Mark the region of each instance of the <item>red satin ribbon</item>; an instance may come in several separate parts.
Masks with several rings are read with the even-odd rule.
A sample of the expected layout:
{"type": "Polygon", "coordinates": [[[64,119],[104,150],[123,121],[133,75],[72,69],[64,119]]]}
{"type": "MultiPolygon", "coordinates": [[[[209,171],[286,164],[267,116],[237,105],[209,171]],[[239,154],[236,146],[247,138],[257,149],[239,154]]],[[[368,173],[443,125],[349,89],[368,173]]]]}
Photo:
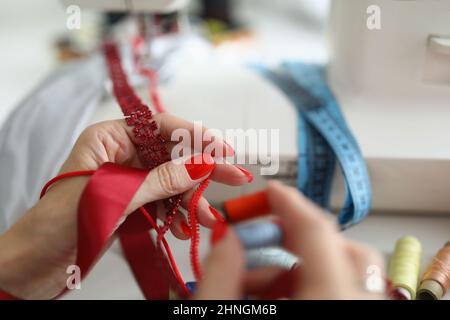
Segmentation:
{"type": "MultiPolygon", "coordinates": [[[[78,242],[76,264],[80,267],[82,279],[86,276],[90,270],[108,247],[113,239],[113,235],[118,231],[122,247],[125,255],[146,299],[168,299],[170,288],[174,289],[179,297],[186,297],[186,293],[180,287],[172,270],[159,245],[155,244],[149,232],[151,225],[138,211],[134,212],[121,224],[124,218],[124,212],[148,174],[147,170],[131,168],[111,163],[106,163],[96,170],[92,175],[81,196],[78,211],[78,242]]],[[[0,300],[16,299],[16,298],[0,290],[0,300]]],[[[150,205],[146,205],[147,209],[154,209],[150,205]]],[[[59,296],[68,291],[65,289],[59,296]]],[[[81,172],[80,175],[86,175],[81,172]]]]}
{"type": "Polygon", "coordinates": [[[17,298],[5,292],[0,291],[0,300],[17,300],[17,298]]]}
{"type": "Polygon", "coordinates": [[[147,176],[148,171],[121,166],[110,163],[104,163],[95,173],[89,181],[82,194],[79,205],[78,212],[78,235],[77,258],[76,263],[81,269],[82,275],[86,274],[97,260],[109,243],[111,237],[118,228],[125,211],[137,191],[147,176]]]}

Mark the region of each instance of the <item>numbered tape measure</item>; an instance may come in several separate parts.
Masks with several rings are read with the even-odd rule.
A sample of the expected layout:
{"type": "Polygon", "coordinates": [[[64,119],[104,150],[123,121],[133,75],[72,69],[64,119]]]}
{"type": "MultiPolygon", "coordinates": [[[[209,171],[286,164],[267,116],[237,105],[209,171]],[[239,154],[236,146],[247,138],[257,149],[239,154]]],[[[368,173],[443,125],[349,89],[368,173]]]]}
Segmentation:
{"type": "Polygon", "coordinates": [[[335,98],[328,86],[323,75],[323,68],[316,65],[288,62],[283,64],[281,68],[273,70],[260,66],[252,66],[252,68],[276,85],[290,100],[298,111],[298,140],[299,146],[297,187],[310,199],[322,207],[329,209],[331,188],[336,162],[338,163],[344,177],[346,195],[344,203],[337,218],[343,229],[360,222],[368,215],[371,206],[372,192],[367,168],[357,142],[348,127],[335,98]]]}

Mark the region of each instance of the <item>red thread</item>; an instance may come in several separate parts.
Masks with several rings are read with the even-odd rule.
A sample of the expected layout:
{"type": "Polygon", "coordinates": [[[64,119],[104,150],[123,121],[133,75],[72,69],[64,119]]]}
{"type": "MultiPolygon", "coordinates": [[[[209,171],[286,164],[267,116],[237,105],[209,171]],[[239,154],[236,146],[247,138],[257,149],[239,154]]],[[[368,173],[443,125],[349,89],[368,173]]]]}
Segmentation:
{"type": "MultiPolygon", "coordinates": [[[[186,295],[190,294],[189,290],[186,286],[184,281],[182,277],[172,253],[170,247],[167,242],[167,241],[162,234],[161,239],[170,263],[178,280],[186,295]]],[[[156,223],[151,216],[146,210],[146,209],[142,207],[138,209],[143,213],[143,214],[158,234],[158,239],[161,232],[156,223]]]]}
{"type": "Polygon", "coordinates": [[[214,207],[210,206],[209,207],[210,211],[216,219],[217,220],[220,222],[226,222],[226,220],[224,218],[214,207]]]}
{"type": "Polygon", "coordinates": [[[205,179],[207,180],[202,181],[198,187],[194,192],[190,201],[188,208],[188,218],[189,224],[191,228],[191,240],[190,253],[192,271],[197,281],[201,279],[201,272],[199,256],[199,244],[200,238],[198,218],[198,209],[199,201],[203,193],[209,185],[209,178],[205,179]]]}
{"type": "Polygon", "coordinates": [[[88,170],[84,171],[78,171],[65,173],[58,176],[54,178],[47,182],[41,191],[40,196],[40,198],[42,198],[48,190],[50,186],[57,182],[61,180],[69,177],[82,176],[87,176],[92,175],[96,172],[93,170],[88,170]]]}

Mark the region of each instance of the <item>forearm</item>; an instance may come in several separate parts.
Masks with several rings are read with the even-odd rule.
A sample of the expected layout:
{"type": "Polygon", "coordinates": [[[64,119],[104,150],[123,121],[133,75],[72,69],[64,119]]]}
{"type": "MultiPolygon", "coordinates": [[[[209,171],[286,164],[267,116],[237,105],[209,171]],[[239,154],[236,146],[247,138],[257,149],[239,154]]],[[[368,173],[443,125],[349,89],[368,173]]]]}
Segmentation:
{"type": "Polygon", "coordinates": [[[47,298],[53,296],[63,289],[67,277],[66,268],[70,265],[75,263],[76,245],[77,208],[80,196],[89,177],[78,177],[62,181],[50,189],[46,195],[18,221],[0,237],[0,289],[18,297],[29,298],[47,298]]]}

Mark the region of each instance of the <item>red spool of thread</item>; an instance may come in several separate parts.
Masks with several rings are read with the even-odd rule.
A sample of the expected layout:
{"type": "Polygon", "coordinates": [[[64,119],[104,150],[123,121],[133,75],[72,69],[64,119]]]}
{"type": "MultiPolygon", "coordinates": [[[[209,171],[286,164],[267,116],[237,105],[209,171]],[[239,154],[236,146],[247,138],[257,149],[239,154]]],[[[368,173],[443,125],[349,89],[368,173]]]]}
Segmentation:
{"type": "Polygon", "coordinates": [[[237,198],[225,201],[224,204],[224,209],[226,216],[227,221],[234,223],[240,222],[246,220],[257,218],[262,216],[267,215],[271,212],[271,208],[266,191],[262,191],[247,195],[237,198]]]}

